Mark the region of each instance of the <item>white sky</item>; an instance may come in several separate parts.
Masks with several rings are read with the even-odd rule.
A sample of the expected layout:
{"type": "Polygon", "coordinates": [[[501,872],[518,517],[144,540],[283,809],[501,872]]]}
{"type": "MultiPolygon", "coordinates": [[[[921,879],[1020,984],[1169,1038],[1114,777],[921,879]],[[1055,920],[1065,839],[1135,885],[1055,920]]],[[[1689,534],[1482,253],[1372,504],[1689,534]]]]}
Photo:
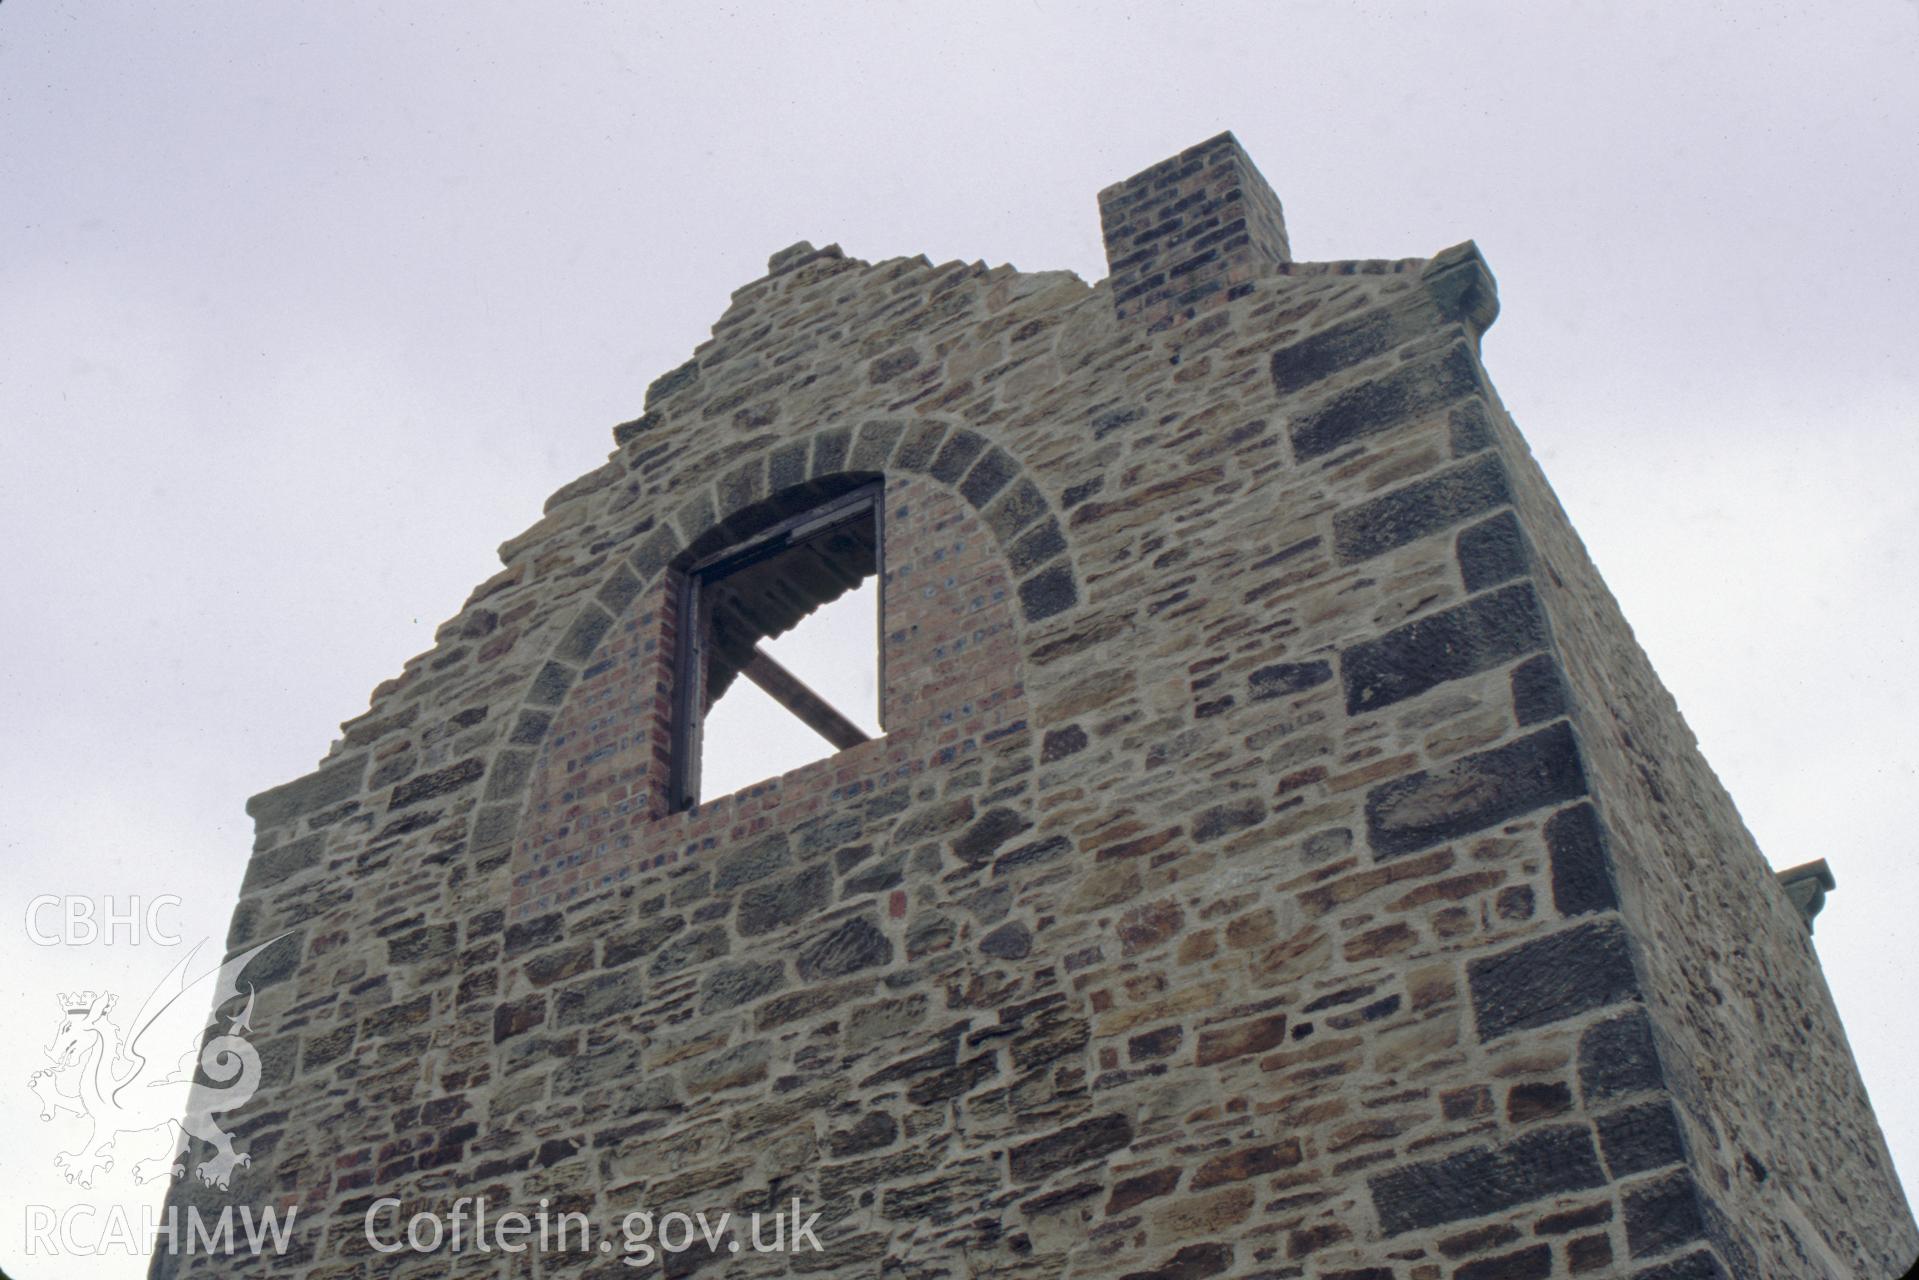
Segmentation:
{"type": "Polygon", "coordinates": [[[37,893],[180,895],[179,934],[222,940],[250,843],[245,797],[312,769],[343,721],[498,567],[493,548],[534,521],[548,492],[599,463],[652,378],[681,362],[768,254],[802,237],[872,260],[907,253],[1103,275],[1095,191],[1228,126],[1281,194],[1300,259],[1417,256],[1475,237],[1499,276],[1504,313],[1485,344],[1489,367],[1614,591],[1775,865],[1829,857],[1840,881],[1817,933],[1827,972],[1900,1166],[1919,1175],[1919,1102],[1902,1085],[1915,1045],[1908,915],[1919,881],[1911,842],[1919,656],[1912,650],[1919,376],[1913,371],[1919,3],[1883,0],[1828,6],[1215,4],[742,7],[475,3],[13,3],[0,4],[0,546],[5,546],[0,823],[6,870],[0,937],[0,1265],[24,1278],[143,1275],[143,1262],[23,1258],[20,1203],[73,1203],[49,1164],[67,1130],[39,1124],[25,1087],[65,987],[113,988],[135,1001],[179,953],[163,947],[35,947],[25,939],[24,904],[37,893]]]}

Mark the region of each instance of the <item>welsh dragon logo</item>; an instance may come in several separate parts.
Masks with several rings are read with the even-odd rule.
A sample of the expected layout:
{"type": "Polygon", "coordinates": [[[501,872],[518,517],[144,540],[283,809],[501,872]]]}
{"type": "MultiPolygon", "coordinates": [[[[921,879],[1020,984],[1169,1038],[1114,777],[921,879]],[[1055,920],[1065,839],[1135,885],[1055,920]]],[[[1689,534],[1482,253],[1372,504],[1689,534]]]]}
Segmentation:
{"type": "Polygon", "coordinates": [[[44,1052],[53,1065],[34,1072],[28,1083],[40,1100],[43,1121],[65,1110],[92,1121],[90,1137],[77,1148],[54,1158],[68,1181],[90,1189],[99,1175],[113,1169],[122,1137],[168,1129],[172,1142],[165,1154],[133,1164],[131,1174],[139,1182],[186,1175],[193,1136],[215,1149],[195,1170],[203,1184],[225,1190],[238,1166],[249,1164],[249,1156],[235,1150],[231,1135],[215,1117],[244,1105],[258,1088],[261,1070],[259,1054],[243,1034],[252,1030],[253,986],[239,987],[240,974],[277,936],[192,979],[187,976],[198,946],[179,961],[152,992],[132,1020],[130,1035],[112,1016],[118,999],[113,993],[84,991],[59,995],[61,1023],[44,1052]],[[236,1015],[221,1012],[244,996],[245,1004],[236,1015]],[[195,1081],[196,1064],[204,1082],[195,1081]]]}

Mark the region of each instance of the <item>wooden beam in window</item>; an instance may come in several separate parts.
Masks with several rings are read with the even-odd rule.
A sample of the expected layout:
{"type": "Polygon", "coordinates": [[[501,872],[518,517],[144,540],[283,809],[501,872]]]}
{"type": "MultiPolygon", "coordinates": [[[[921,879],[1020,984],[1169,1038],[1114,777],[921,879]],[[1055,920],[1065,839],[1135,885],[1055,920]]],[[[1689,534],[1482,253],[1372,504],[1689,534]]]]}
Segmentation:
{"type": "Polygon", "coordinates": [[[822,698],[795,675],[776,661],[762,648],[757,647],[739,672],[840,751],[870,740],[869,735],[822,698]]]}

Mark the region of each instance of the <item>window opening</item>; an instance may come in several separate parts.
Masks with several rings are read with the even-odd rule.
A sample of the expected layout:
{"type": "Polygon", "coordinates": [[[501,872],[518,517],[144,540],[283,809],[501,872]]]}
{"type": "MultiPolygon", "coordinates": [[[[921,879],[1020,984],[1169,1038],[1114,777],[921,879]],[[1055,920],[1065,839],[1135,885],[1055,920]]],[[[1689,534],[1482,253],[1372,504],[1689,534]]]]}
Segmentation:
{"type": "Polygon", "coordinates": [[[685,808],[864,742],[879,733],[880,655],[881,485],[873,484],[802,513],[691,566],[682,577],[670,787],[674,808],[685,808]]]}

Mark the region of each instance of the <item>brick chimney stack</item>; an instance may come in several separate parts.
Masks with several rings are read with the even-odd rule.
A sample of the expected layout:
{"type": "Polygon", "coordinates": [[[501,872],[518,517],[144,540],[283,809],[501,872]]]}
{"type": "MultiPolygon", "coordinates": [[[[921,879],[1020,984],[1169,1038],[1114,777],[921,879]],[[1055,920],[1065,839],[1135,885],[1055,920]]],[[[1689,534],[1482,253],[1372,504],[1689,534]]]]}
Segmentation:
{"type": "Polygon", "coordinates": [[[1179,323],[1241,295],[1252,278],[1291,259],[1280,201],[1231,132],[1224,132],[1102,191],[1098,197],[1116,315],[1161,327],[1179,323]]]}

